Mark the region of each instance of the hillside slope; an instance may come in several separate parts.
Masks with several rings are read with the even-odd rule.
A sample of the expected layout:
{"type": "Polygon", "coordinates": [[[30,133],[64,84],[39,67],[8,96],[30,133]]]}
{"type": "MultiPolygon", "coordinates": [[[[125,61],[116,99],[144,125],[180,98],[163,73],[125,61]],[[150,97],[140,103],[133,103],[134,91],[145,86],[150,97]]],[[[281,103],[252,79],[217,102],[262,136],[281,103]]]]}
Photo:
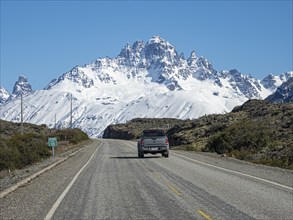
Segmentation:
{"type": "Polygon", "coordinates": [[[21,124],[0,120],[0,172],[3,170],[8,170],[20,169],[29,165],[36,163],[45,159],[51,156],[51,149],[47,145],[48,137],[56,137],[59,143],[58,146],[61,146],[60,141],[63,141],[63,144],[67,144],[65,148],[59,150],[57,151],[67,150],[69,143],[73,145],[88,139],[88,137],[85,133],[78,129],[68,129],[62,130],[50,129],[45,125],[36,125],[28,123],[23,123],[23,134],[21,134],[21,124]]]}
{"type": "MultiPolygon", "coordinates": [[[[249,161],[287,168],[293,169],[293,103],[276,104],[258,100],[249,100],[241,106],[235,107],[231,113],[223,114],[217,114],[200,117],[199,119],[191,120],[168,121],[164,119],[166,123],[175,125],[167,130],[167,134],[172,147],[189,150],[202,151],[208,151],[226,155],[249,161]]],[[[109,126],[105,132],[105,138],[116,138],[133,139],[137,138],[142,129],[154,126],[151,125],[160,124],[161,119],[136,119],[125,124],[113,125],[109,126]],[[119,134],[127,133],[127,136],[119,136],[119,134]],[[136,125],[139,121],[140,125],[136,125]]]]}

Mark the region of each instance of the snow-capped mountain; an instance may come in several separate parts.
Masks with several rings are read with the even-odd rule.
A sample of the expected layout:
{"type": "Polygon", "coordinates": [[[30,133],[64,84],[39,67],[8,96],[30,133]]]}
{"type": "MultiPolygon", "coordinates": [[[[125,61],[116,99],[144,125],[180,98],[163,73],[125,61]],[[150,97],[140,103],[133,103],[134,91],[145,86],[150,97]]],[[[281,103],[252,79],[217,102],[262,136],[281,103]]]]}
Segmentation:
{"type": "Polygon", "coordinates": [[[8,91],[3,87],[0,87],[0,105],[6,103],[6,102],[8,99],[10,95],[8,91]]]}
{"type": "Polygon", "coordinates": [[[233,84],[232,89],[248,98],[261,98],[266,95],[267,90],[263,88],[259,81],[250,76],[243,75],[236,70],[218,72],[214,70],[212,64],[206,59],[197,56],[194,50],[188,59],[185,59],[183,55],[179,55],[175,48],[168,42],[157,36],[155,36],[146,43],[142,41],[137,41],[131,46],[128,44],[123,48],[118,56],[114,59],[108,58],[101,58],[90,64],[82,67],[77,66],[57,79],[53,80],[45,89],[62,88],[59,84],[64,82],[65,79],[82,86],[82,88],[88,88],[95,87],[98,83],[107,84],[112,84],[119,85],[119,80],[126,81],[133,79],[139,79],[143,76],[156,83],[165,85],[169,91],[179,90],[183,89],[184,84],[191,79],[195,79],[198,81],[209,81],[220,87],[227,81],[231,84],[233,84]]]}
{"type": "Polygon", "coordinates": [[[22,94],[25,95],[25,94],[29,94],[33,92],[32,88],[28,81],[27,77],[23,76],[19,76],[19,77],[18,81],[16,81],[14,86],[13,91],[9,99],[10,100],[14,99],[18,97],[22,94]]]}
{"type": "MultiPolygon", "coordinates": [[[[230,112],[236,105],[240,105],[245,101],[252,98],[263,99],[273,92],[269,88],[264,87],[259,80],[241,73],[236,70],[224,71],[216,71],[207,59],[197,56],[196,52],[192,51],[190,57],[186,59],[183,55],[178,53],[173,45],[156,35],[148,41],[135,41],[133,45],[127,44],[115,58],[100,58],[87,65],[77,66],[57,79],[52,80],[44,90],[34,92],[24,96],[24,110],[25,120],[32,123],[54,126],[55,114],[58,127],[68,127],[70,119],[70,100],[73,96],[73,126],[81,128],[91,136],[100,136],[107,125],[126,121],[136,117],[153,117],[196,118],[206,114],[230,112]]],[[[2,120],[19,121],[20,116],[19,107],[20,100],[16,98],[4,105],[1,115],[2,120]]]]}
{"type": "Polygon", "coordinates": [[[293,77],[291,77],[288,81],[283,83],[280,87],[277,88],[276,92],[267,97],[266,100],[272,102],[278,103],[289,102],[293,102],[293,77]]]}
{"type": "Polygon", "coordinates": [[[261,83],[265,88],[270,90],[271,92],[275,92],[277,88],[283,84],[283,83],[287,81],[292,77],[293,77],[293,71],[289,72],[287,72],[280,75],[278,75],[270,74],[261,81],[261,83]]]}

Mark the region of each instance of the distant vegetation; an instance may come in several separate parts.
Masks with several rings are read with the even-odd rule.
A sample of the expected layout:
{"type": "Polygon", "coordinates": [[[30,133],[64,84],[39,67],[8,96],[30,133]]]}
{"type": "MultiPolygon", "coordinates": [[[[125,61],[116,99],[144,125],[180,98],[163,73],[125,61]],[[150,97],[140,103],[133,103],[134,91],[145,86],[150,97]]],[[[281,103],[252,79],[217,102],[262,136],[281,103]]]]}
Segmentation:
{"type": "Polygon", "coordinates": [[[104,138],[137,139],[142,129],[156,126],[156,124],[162,125],[166,128],[167,123],[171,126],[167,129],[167,133],[171,146],[174,148],[195,151],[200,151],[215,152],[219,154],[223,154],[247,161],[285,168],[293,169],[293,103],[274,104],[259,100],[251,100],[238,107],[237,107],[230,113],[204,116],[198,119],[192,120],[162,119],[135,119],[125,124],[113,125],[109,126],[105,131],[104,138]]]}
{"type": "Polygon", "coordinates": [[[109,125],[104,132],[103,137],[104,138],[108,138],[121,139],[130,140],[137,139],[141,136],[142,130],[149,128],[161,128],[167,131],[170,128],[177,124],[182,122],[183,121],[179,119],[161,118],[163,119],[147,118],[135,118],[128,122],[129,123],[121,124],[109,125]]]}
{"type": "Polygon", "coordinates": [[[14,123],[0,120],[0,171],[6,169],[19,169],[31,164],[38,162],[42,160],[51,156],[51,151],[47,144],[48,137],[57,137],[57,141],[66,141],[70,143],[75,144],[88,139],[88,137],[85,133],[78,129],[69,129],[61,130],[49,129],[44,125],[36,125],[24,123],[24,133],[22,136],[20,133],[20,123],[14,123]]]}

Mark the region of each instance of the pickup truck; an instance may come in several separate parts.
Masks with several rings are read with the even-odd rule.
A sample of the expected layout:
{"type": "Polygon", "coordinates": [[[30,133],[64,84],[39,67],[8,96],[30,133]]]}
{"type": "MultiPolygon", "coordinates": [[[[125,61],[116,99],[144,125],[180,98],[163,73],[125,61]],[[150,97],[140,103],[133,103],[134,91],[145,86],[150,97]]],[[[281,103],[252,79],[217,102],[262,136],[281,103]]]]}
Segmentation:
{"type": "Polygon", "coordinates": [[[143,158],[145,154],[149,153],[154,154],[160,153],[165,157],[169,157],[169,144],[168,139],[165,133],[162,129],[150,129],[148,130],[143,130],[141,137],[138,141],[137,145],[138,151],[138,156],[139,158],[143,158]]]}

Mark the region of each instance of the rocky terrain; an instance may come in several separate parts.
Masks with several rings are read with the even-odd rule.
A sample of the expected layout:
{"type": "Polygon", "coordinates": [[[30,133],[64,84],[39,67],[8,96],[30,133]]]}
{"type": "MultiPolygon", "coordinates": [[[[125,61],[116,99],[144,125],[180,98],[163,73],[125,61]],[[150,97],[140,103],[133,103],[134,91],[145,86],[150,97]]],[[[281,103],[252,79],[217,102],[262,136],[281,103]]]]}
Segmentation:
{"type": "Polygon", "coordinates": [[[275,92],[266,98],[267,101],[272,102],[282,103],[285,102],[293,102],[293,77],[290,77],[288,81],[284,82],[281,86],[277,88],[276,92],[275,92]]]}
{"type": "MultiPolygon", "coordinates": [[[[226,155],[253,162],[293,169],[293,103],[285,103],[279,104],[258,100],[249,100],[241,106],[235,107],[230,113],[224,114],[216,114],[203,116],[197,119],[191,120],[184,120],[164,119],[163,125],[170,124],[170,128],[166,130],[171,147],[188,150],[198,151],[215,152],[219,154],[226,155]]],[[[162,122],[162,119],[136,119],[127,123],[108,126],[104,133],[104,138],[136,139],[141,130],[146,128],[153,127],[162,122]]]]}

